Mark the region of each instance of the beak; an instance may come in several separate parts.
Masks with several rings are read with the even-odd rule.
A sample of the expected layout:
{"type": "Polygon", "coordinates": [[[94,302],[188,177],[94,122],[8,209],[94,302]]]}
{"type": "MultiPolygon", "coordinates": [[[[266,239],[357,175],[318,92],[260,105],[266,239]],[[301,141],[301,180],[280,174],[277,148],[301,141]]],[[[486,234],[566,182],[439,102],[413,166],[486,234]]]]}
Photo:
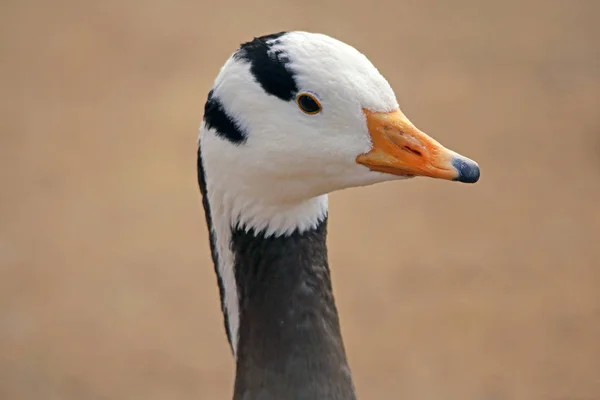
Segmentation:
{"type": "Polygon", "coordinates": [[[356,162],[366,166],[374,171],[405,176],[422,176],[471,183],[477,182],[480,176],[479,166],[473,161],[446,148],[432,138],[415,127],[399,109],[388,113],[380,113],[363,110],[366,116],[368,130],[372,140],[373,146],[369,152],[358,156],[356,162]]]}

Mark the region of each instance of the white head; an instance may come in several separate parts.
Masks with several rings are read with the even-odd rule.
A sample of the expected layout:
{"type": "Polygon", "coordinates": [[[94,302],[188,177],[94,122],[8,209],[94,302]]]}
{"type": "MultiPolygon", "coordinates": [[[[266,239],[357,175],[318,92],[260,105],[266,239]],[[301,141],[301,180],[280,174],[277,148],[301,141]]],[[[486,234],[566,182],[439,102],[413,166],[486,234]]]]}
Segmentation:
{"type": "Polygon", "coordinates": [[[199,176],[212,237],[213,252],[223,293],[222,300],[232,347],[236,355],[239,321],[239,308],[234,255],[231,249],[232,228],[244,228],[265,236],[282,235],[315,227],[327,214],[327,193],[340,189],[419,175],[474,183],[480,175],[477,164],[447,149],[412,125],[399,109],[394,93],[389,84],[364,55],[348,45],[324,35],[301,32],[291,32],[258,38],[241,46],[223,66],[209,95],[199,138],[199,176]]]}
{"type": "Polygon", "coordinates": [[[365,56],[352,47],[325,35],[302,32],[290,32],[258,38],[241,46],[221,69],[207,102],[199,142],[211,206],[220,214],[229,215],[231,223],[265,231],[269,234],[283,234],[295,229],[307,229],[326,213],[326,193],[344,188],[421,175],[470,182],[476,181],[480,171],[475,163],[445,148],[413,126],[400,110],[393,90],[385,79],[365,56]]]}

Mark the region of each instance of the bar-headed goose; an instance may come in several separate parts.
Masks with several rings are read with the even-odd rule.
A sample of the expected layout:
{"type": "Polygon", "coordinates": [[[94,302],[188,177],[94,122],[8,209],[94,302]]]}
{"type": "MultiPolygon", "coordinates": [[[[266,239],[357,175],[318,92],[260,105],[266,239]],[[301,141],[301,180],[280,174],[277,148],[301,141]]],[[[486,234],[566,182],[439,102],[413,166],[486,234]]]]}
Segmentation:
{"type": "Polygon", "coordinates": [[[352,47],[325,35],[302,32],[285,32],[257,38],[242,45],[223,66],[208,96],[198,142],[198,175],[209,232],[212,255],[219,286],[226,331],[236,363],[234,399],[311,399],[355,399],[355,391],[346,357],[331,285],[326,246],[327,193],[346,188],[420,176],[474,183],[479,179],[479,168],[476,163],[448,149],[415,127],[400,110],[394,92],[386,80],[365,56],[352,47]]]}

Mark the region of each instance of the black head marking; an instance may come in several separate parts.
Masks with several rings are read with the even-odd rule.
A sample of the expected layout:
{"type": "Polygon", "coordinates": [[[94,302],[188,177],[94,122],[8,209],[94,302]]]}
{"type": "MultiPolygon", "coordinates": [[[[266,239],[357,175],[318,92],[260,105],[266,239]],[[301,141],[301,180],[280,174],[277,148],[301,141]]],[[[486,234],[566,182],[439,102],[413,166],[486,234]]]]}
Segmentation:
{"type": "Polygon", "coordinates": [[[246,140],[246,136],[243,131],[238,125],[232,117],[228,115],[221,102],[213,94],[213,89],[209,93],[207,101],[205,105],[204,120],[207,128],[214,128],[217,135],[236,144],[241,144],[246,140]]]}
{"type": "Polygon", "coordinates": [[[288,67],[290,60],[283,51],[279,50],[273,51],[272,46],[280,43],[280,38],[287,32],[281,32],[274,34],[268,35],[256,38],[250,42],[242,44],[239,50],[235,53],[234,58],[247,61],[251,64],[250,70],[255,79],[268,94],[275,96],[285,101],[289,101],[293,99],[298,91],[298,88],[293,73],[288,67]]]}

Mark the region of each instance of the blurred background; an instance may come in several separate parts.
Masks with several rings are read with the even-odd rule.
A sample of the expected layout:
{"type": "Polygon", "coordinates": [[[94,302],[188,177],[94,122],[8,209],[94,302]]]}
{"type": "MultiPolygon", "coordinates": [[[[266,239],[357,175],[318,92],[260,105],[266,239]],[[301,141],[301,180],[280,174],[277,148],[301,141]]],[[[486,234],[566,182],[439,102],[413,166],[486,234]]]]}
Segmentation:
{"type": "Polygon", "coordinates": [[[263,34],[297,29],[327,33],[362,50],[389,80],[405,113],[417,126],[451,148],[479,162],[483,176],[476,186],[422,179],[349,190],[331,195],[329,243],[333,280],[345,341],[359,396],[366,399],[600,400],[600,16],[599,1],[438,1],[231,1],[114,0],[101,2],[4,0],[0,5],[0,353],[0,398],[8,400],[59,399],[231,399],[234,366],[225,336],[196,176],[196,140],[206,96],[220,67],[241,42],[263,34]]]}

